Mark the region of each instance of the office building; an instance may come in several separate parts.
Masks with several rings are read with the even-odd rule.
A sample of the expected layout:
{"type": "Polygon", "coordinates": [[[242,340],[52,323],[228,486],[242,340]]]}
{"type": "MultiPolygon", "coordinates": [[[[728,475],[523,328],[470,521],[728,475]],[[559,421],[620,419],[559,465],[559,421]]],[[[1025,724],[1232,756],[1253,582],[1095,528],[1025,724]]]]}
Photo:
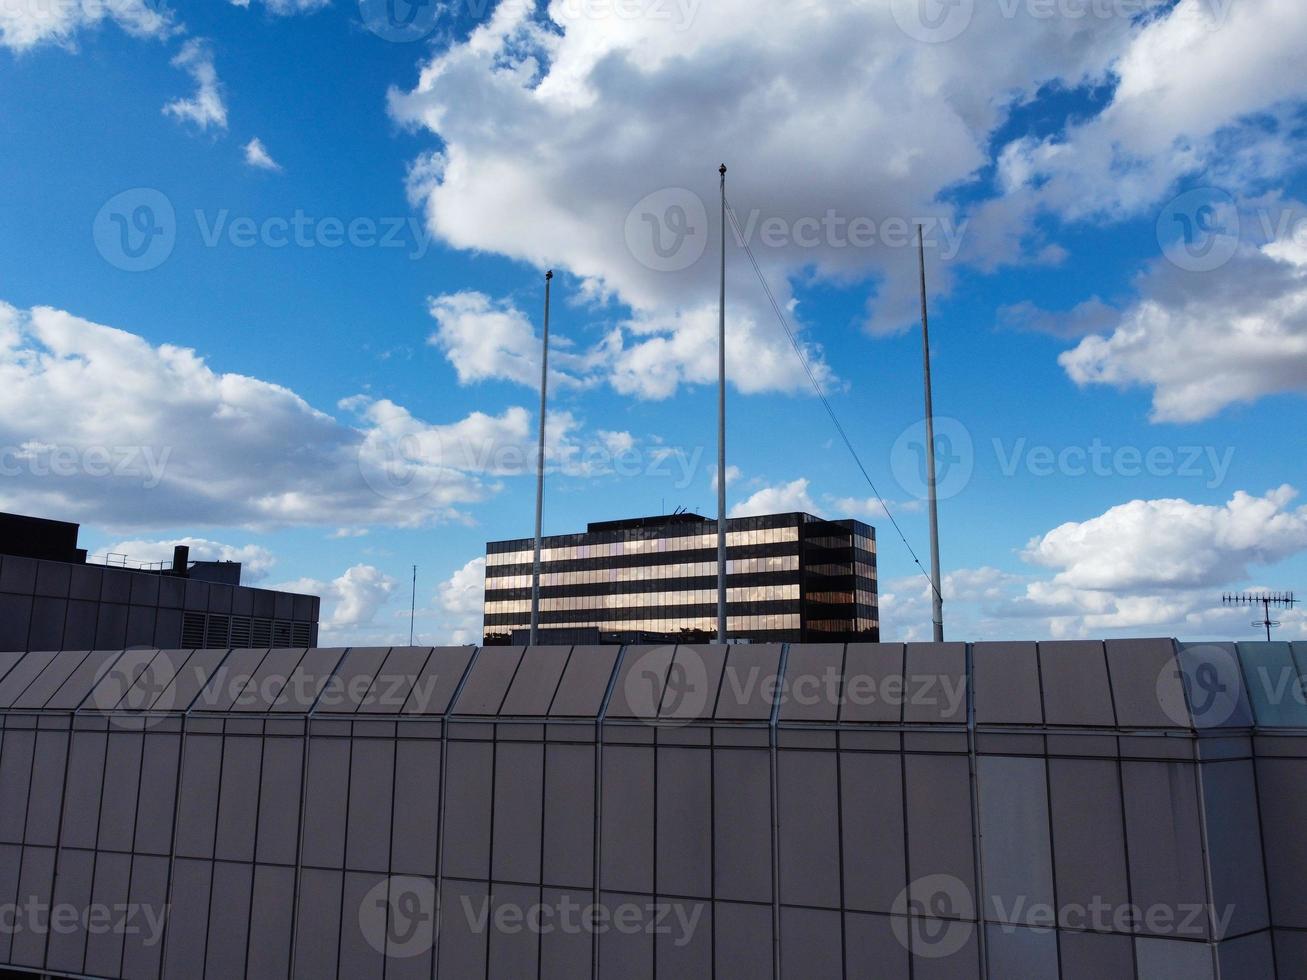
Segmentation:
{"type": "Polygon", "coordinates": [[[0,513],[0,651],[121,649],[138,646],[158,648],[312,646],[317,643],[320,598],[242,586],[240,562],[190,561],[187,547],[177,547],[170,562],[134,563],[125,555],[88,556],[78,545],[78,524],[0,513]]]}
{"type": "MultiPolygon", "coordinates": [[[[715,637],[717,625],[717,522],[689,512],[674,515],[588,524],[586,533],[546,537],[543,542],[540,615],[541,641],[555,643],[696,642],[715,637]]],[[[827,521],[802,512],[732,519],[728,521],[728,634],[731,639],[759,643],[879,639],[875,529],[855,520],[827,521]]],[[[525,642],[530,628],[533,544],[532,538],[488,543],[484,633],[486,644],[525,642]]]]}

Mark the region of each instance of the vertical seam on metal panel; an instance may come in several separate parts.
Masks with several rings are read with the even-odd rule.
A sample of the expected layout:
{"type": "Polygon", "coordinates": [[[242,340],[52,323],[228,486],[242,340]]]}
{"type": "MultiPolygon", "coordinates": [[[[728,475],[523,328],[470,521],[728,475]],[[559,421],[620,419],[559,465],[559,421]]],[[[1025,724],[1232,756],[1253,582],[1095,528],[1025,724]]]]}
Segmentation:
{"type": "MultiPolygon", "coordinates": [[[[541,773],[540,840],[538,874],[540,885],[538,892],[539,900],[543,908],[544,898],[547,806],[549,745],[548,728],[552,707],[561,689],[563,680],[578,647],[570,646],[563,666],[544,714],[541,747],[541,773]]],[[[543,969],[543,943],[544,929],[538,929],[536,938],[537,955],[536,978],[541,980],[543,969]]]]}
{"type": "Polygon", "coordinates": [[[256,888],[258,861],[258,851],[259,817],[262,801],[262,785],[266,750],[268,739],[267,718],[260,722],[261,731],[259,754],[258,781],[255,792],[253,839],[251,843],[249,899],[246,917],[245,950],[243,961],[243,972],[247,977],[249,973],[249,951],[253,920],[254,895],[256,888]]]}
{"type": "MultiPolygon", "coordinates": [[[[781,902],[780,889],[781,881],[779,853],[780,849],[780,830],[778,768],[778,720],[780,701],[778,697],[769,715],[768,731],[770,766],[769,781],[771,820],[770,844],[772,907],[772,971],[774,980],[781,978],[781,902]]],[[[790,644],[784,644],[782,650],[781,674],[783,679],[790,644]]]]}
{"type": "Polygon", "coordinates": [[[972,835],[977,927],[977,940],[981,979],[989,977],[988,949],[986,919],[984,900],[985,889],[978,773],[978,752],[975,710],[974,660],[973,645],[967,642],[964,646],[964,677],[966,688],[966,724],[972,820],[972,835]]]}
{"type": "MultiPolygon", "coordinates": [[[[598,908],[601,897],[602,875],[602,802],[604,727],[618,679],[621,675],[629,648],[624,645],[620,648],[602,703],[596,716],[594,793],[592,892],[594,905],[598,908]]],[[[599,932],[596,928],[591,935],[591,980],[600,980],[600,961],[599,932]]]]}
{"type": "MultiPolygon", "coordinates": [[[[1124,773],[1125,759],[1121,751],[1119,732],[1113,732],[1112,741],[1116,749],[1114,762],[1117,770],[1120,793],[1120,810],[1121,830],[1125,853],[1125,865],[1127,896],[1130,908],[1134,909],[1134,896],[1133,869],[1130,857],[1129,824],[1127,817],[1127,803],[1124,773]]],[[[1137,922],[1132,922],[1132,929],[1129,937],[1132,961],[1136,978],[1139,971],[1137,946],[1140,933],[1137,922]]],[[[1103,651],[1104,664],[1108,672],[1108,688],[1112,709],[1114,725],[1117,720],[1114,691],[1112,690],[1110,668],[1107,663],[1105,643],[1100,645],[1103,651]]]]}
{"type": "Polygon", "coordinates": [[[385,879],[385,907],[381,972],[383,980],[388,972],[390,963],[389,947],[391,904],[391,895],[394,879],[394,833],[396,810],[396,786],[398,778],[398,761],[400,740],[398,719],[388,722],[396,726],[392,740],[389,821],[387,843],[387,857],[385,879]]]}

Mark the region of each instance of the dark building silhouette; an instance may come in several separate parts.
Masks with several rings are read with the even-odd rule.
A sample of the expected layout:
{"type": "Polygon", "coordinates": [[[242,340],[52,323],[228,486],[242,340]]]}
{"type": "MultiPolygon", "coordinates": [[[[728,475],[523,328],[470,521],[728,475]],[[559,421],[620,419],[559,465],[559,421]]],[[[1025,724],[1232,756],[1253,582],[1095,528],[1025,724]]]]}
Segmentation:
{"type": "MultiPolygon", "coordinates": [[[[671,515],[589,524],[586,533],[546,537],[542,545],[541,640],[554,643],[702,642],[715,637],[717,618],[717,522],[690,512],[671,515]]],[[[731,639],[765,643],[879,639],[875,529],[856,520],[827,521],[802,512],[732,519],[728,521],[728,634],[731,639]]],[[[488,543],[484,639],[489,644],[526,642],[529,637],[532,580],[533,538],[488,543]]]]}

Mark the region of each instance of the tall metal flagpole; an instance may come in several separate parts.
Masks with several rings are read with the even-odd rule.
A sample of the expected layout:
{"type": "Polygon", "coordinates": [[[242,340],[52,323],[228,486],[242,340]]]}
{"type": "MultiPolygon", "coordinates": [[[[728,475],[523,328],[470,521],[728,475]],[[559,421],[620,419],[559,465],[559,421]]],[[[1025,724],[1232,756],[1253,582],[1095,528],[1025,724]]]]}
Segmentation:
{"type": "Polygon", "coordinates": [[[726,260],[727,221],[725,192],[727,167],[723,163],[719,171],[721,178],[721,243],[719,333],[718,449],[717,483],[718,499],[718,643],[727,643],[727,605],[726,456],[725,440],[726,386],[726,260]]]}
{"type": "Polygon", "coordinates": [[[933,404],[928,321],[924,242],[924,232],[920,224],[918,228],[919,250],[921,313],[924,372],[927,454],[927,477],[932,567],[931,573],[933,634],[935,643],[944,641],[940,562],[936,466],[936,451],[934,433],[933,404]]]}
{"type": "Polygon", "coordinates": [[[542,348],[542,369],[537,478],[537,484],[530,626],[530,645],[538,645],[539,633],[540,580],[541,574],[543,500],[544,487],[549,335],[551,282],[554,274],[551,269],[545,275],[545,305],[542,348]]]}

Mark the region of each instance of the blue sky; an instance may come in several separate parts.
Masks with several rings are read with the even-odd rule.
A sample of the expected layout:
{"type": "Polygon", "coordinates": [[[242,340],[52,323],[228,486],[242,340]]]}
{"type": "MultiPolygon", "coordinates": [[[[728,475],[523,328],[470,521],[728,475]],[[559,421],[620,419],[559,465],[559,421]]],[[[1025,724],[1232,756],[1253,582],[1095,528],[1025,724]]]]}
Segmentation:
{"type": "MultiPolygon", "coordinates": [[[[1223,589],[1301,585],[1307,561],[1302,391],[1307,390],[1307,231],[1302,144],[1307,13],[1290,0],[1189,0],[1122,5],[1061,3],[1049,18],[1020,3],[955,5],[922,20],[915,2],[837,4],[680,0],[439,3],[418,9],[419,38],[392,41],[373,0],[160,6],[139,0],[57,5],[28,0],[0,12],[0,338],[0,508],[83,521],[85,545],[150,561],[186,538],[197,554],[241,557],[260,584],[319,590],[327,599],[328,639],[379,643],[407,636],[409,568],[419,564],[418,635],[432,643],[475,637],[484,541],[529,535],[543,270],[556,269],[548,533],[679,506],[714,513],[716,164],[729,162],[731,203],[862,458],[920,556],[928,543],[912,447],[922,413],[914,251],[894,231],[928,221],[936,406],[949,455],[941,513],[950,634],[971,639],[1137,633],[1245,637],[1248,616],[1218,608],[1223,589]],[[157,228],[141,263],[122,249],[157,228]],[[666,258],[652,249],[654,228],[678,248],[666,258]],[[685,208],[691,233],[677,242],[675,208],[685,208]]],[[[736,512],[805,508],[878,526],[885,637],[920,638],[929,630],[924,583],[811,392],[737,240],[730,240],[730,503],[736,512]]],[[[1285,615],[1285,635],[1307,636],[1307,619],[1285,615]]]]}

